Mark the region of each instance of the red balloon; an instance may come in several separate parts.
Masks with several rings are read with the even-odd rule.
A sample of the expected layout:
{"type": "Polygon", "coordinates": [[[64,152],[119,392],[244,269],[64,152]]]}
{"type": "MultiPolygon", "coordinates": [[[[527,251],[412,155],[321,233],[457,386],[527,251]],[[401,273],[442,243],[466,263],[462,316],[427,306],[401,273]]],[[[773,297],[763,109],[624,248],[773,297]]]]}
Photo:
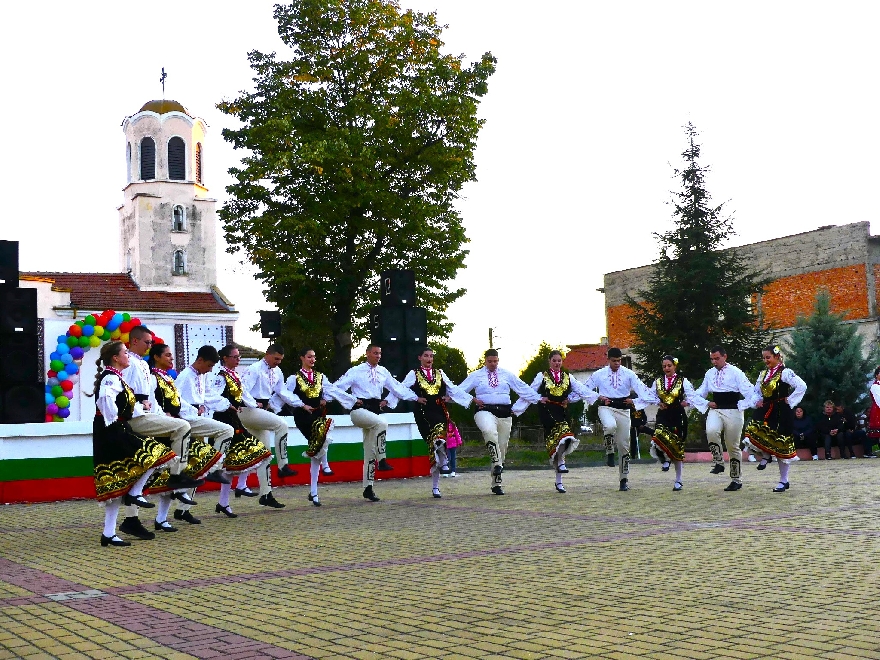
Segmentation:
{"type": "Polygon", "coordinates": [[[131,327],[135,327],[136,326],[141,325],[141,323],[140,319],[135,317],[131,319],[131,327]]]}
{"type": "Polygon", "coordinates": [[[45,422],[47,423],[51,423],[55,420],[54,419],[53,415],[49,414],[46,414],[45,417],[45,422]]]}
{"type": "Polygon", "coordinates": [[[120,332],[124,334],[129,332],[132,326],[131,325],[129,321],[124,321],[119,327],[120,332]]]}
{"type": "Polygon", "coordinates": [[[49,378],[53,378],[57,376],[57,372],[56,372],[53,370],[49,370],[48,372],[47,370],[47,375],[49,378]]]}
{"type": "Polygon", "coordinates": [[[69,327],[68,332],[71,336],[79,337],[82,336],[82,328],[78,325],[74,324],[69,327]]]}
{"type": "Polygon", "coordinates": [[[154,345],[165,344],[164,340],[154,335],[154,345]]]}
{"type": "Polygon", "coordinates": [[[109,309],[104,311],[103,316],[110,317],[114,316],[116,312],[113,309],[109,309]]]}
{"type": "Polygon", "coordinates": [[[74,385],[71,381],[67,380],[64,380],[59,383],[62,388],[65,392],[72,390],[74,385]]]}

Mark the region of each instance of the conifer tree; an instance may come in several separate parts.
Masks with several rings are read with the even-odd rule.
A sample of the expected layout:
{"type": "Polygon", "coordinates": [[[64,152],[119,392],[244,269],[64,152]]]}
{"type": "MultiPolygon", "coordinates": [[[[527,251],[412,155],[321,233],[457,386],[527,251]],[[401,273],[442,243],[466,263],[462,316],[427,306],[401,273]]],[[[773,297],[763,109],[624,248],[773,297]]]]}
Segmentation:
{"type": "Polygon", "coordinates": [[[820,290],[816,297],[813,313],[808,318],[800,317],[789,341],[784,345],[785,363],[797,373],[806,383],[808,388],[802,403],[807,414],[815,415],[819,413],[823,402],[828,399],[852,407],[865,396],[869,379],[873,372],[876,355],[873,349],[866,359],[864,340],[858,333],[855,325],[842,323],[843,316],[831,312],[831,297],[827,290],[820,290]]]}
{"type": "Polygon", "coordinates": [[[735,234],[731,216],[724,212],[724,203],[713,207],[704,179],[710,168],[699,163],[700,147],[696,140],[698,134],[692,123],[684,127],[689,146],[682,154],[685,169],[674,171],[681,184],[681,190],[672,194],[674,228],[656,235],[660,250],[646,289],[638,292],[638,299],[628,296],[627,301],[634,309],[631,317],[635,339],[631,347],[637,354],[637,367],[642,373],[656,375],[663,354],[673,354],[680,359],[679,371],[698,380],[708,366],[708,351],[714,345],[724,345],[733,362],[745,367],[759,361],[761,348],[769,339],[769,333],[760,325],[753,304],[762,286],[760,279],[734,250],[722,250],[722,244],[735,234]]]}

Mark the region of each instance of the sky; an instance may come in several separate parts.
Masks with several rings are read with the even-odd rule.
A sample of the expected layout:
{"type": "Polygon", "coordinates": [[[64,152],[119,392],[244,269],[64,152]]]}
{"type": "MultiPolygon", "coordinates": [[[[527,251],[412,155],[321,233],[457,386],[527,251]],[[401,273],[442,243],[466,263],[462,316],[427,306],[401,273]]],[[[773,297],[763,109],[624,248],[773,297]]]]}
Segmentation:
{"type": "MultiPolygon", "coordinates": [[[[525,4],[488,0],[400,0],[401,7],[435,12],[446,28],[444,50],[473,61],[489,50],[499,59],[479,111],[485,121],[476,152],[477,181],[467,184],[457,205],[470,240],[468,261],[455,282],[468,292],[448,310],[455,327],[449,339],[475,365],[493,327],[503,366],[519,370],[543,341],[556,345],[598,342],[605,334],[603,274],[651,263],[659,252],[654,234],[671,227],[670,192],[677,188],[674,171],[686,146],[682,126],[691,121],[700,133],[709,192],[734,215],[734,246],[810,230],[820,226],[873,220],[880,142],[876,72],[880,2],[597,2],[585,0],[525,4]]],[[[125,146],[121,122],[148,100],[161,97],[160,69],[168,71],[165,97],[179,101],[209,124],[203,172],[210,194],[223,204],[228,173],[241,157],[219,135],[223,127],[236,125],[214,106],[252,85],[246,54],[252,49],[283,52],[269,2],[196,2],[156,0],[148,4],[100,1],[84,4],[53,1],[10,5],[0,29],[0,55],[5,63],[0,119],[6,127],[0,162],[3,207],[1,239],[21,241],[21,270],[118,272],[118,212],[125,180],[125,146]]],[[[266,342],[247,330],[267,306],[251,269],[219,246],[218,285],[241,313],[236,340],[260,348],[266,342]]]]}

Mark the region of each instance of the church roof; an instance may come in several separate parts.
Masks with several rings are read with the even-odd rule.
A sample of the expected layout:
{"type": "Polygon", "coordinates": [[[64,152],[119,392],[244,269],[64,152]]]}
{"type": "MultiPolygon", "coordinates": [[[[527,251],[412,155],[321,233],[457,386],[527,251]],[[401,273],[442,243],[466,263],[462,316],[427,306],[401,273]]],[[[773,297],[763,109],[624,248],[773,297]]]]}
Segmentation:
{"type": "Polygon", "coordinates": [[[153,100],[149,101],[142,106],[138,112],[151,111],[161,115],[172,112],[181,112],[189,116],[188,112],[184,106],[175,100],[169,100],[164,99],[160,100],[153,100]]]}
{"type": "Polygon", "coordinates": [[[234,307],[225,303],[225,298],[218,292],[142,291],[128,273],[65,273],[21,272],[19,280],[50,282],[53,290],[70,292],[70,303],[72,307],[89,311],[111,309],[141,311],[204,313],[224,313],[235,312],[234,307]]]}

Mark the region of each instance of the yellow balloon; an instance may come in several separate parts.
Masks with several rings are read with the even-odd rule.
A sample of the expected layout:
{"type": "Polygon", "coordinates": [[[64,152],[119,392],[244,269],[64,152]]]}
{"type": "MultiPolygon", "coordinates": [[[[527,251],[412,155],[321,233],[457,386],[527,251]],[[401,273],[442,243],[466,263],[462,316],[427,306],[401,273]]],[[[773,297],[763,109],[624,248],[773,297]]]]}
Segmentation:
{"type": "Polygon", "coordinates": [[[101,345],[102,341],[98,336],[92,335],[89,339],[90,346],[93,347],[97,347],[101,345]]]}
{"type": "Polygon", "coordinates": [[[129,341],[129,333],[124,333],[120,335],[119,340],[123,342],[124,343],[128,343],[129,341]]]}
{"type": "Polygon", "coordinates": [[[102,336],[104,332],[104,328],[101,326],[96,325],[94,328],[94,336],[100,337],[102,336]]]}
{"type": "Polygon", "coordinates": [[[120,337],[122,333],[119,329],[118,329],[111,331],[111,339],[114,340],[119,340],[120,337]]]}

